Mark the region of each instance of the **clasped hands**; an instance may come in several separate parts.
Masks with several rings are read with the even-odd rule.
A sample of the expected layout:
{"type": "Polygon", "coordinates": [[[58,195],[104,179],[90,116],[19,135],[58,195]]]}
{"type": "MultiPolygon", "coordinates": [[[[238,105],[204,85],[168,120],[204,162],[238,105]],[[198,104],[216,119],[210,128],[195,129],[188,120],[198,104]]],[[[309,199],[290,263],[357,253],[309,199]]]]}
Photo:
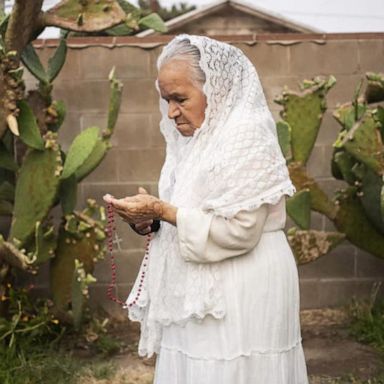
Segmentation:
{"type": "Polygon", "coordinates": [[[149,194],[144,188],[140,187],[138,195],[117,199],[109,194],[104,195],[103,198],[107,203],[111,203],[114,210],[123,220],[134,226],[135,230],[142,235],[149,233],[151,230],[151,226],[154,220],[164,220],[176,226],[176,218],[177,208],[149,194]]]}

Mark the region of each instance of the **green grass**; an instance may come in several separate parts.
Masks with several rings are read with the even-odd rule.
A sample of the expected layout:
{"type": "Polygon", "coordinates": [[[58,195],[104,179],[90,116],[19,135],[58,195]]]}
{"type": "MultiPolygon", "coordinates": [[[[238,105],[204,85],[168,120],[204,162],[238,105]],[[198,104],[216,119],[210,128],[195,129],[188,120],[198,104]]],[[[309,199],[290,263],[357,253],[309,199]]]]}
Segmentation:
{"type": "Polygon", "coordinates": [[[380,301],[376,300],[378,291],[381,285],[379,284],[374,286],[372,292],[371,297],[369,301],[361,301],[359,302],[355,300],[349,309],[350,319],[351,317],[350,330],[351,335],[356,338],[357,341],[374,346],[382,355],[384,358],[384,301],[380,301]]]}
{"type": "Polygon", "coordinates": [[[113,364],[104,361],[99,358],[92,358],[92,361],[72,356],[68,353],[58,350],[43,350],[39,347],[31,347],[15,353],[10,353],[4,349],[0,351],[0,383],[5,384],[76,384],[81,377],[92,375],[92,378],[98,380],[107,379],[113,375],[115,371],[113,364]]]}

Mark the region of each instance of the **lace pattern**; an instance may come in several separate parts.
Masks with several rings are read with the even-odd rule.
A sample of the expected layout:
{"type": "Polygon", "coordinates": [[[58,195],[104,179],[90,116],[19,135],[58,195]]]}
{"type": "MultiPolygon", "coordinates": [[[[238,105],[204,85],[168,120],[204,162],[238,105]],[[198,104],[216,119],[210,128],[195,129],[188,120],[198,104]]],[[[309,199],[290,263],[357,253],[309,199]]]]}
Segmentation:
{"type": "MultiPolygon", "coordinates": [[[[238,48],[205,37],[185,35],[179,35],[167,45],[157,61],[160,68],[164,53],[176,40],[187,39],[199,49],[201,56],[200,65],[207,78],[202,91],[208,96],[204,122],[192,137],[182,137],[176,129],[174,122],[167,117],[167,103],[160,97],[160,109],[162,116],[160,127],[167,143],[166,158],[159,181],[159,197],[178,207],[199,208],[230,218],[241,210],[255,209],[265,203],[276,204],[282,195],[293,195],[295,189],[290,180],[286,164],[278,143],[275,124],[267,105],[259,78],[253,65],[238,48]]],[[[140,301],[129,308],[129,318],[141,322],[142,331],[139,347],[139,354],[149,356],[159,351],[162,326],[172,323],[182,324],[192,317],[201,318],[209,314],[217,318],[225,317],[225,311],[220,279],[220,263],[208,264],[187,263],[180,255],[177,228],[164,222],[152,241],[149,256],[149,264],[140,301]]],[[[137,281],[126,303],[132,303],[138,288],[137,281]]]]}

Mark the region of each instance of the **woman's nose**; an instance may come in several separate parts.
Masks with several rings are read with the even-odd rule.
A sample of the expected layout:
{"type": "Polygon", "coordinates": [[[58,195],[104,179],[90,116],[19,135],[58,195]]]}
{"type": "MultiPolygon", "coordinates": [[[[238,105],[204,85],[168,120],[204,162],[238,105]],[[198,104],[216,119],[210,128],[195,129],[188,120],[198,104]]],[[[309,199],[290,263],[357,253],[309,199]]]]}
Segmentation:
{"type": "Polygon", "coordinates": [[[171,119],[173,119],[180,115],[180,111],[177,105],[173,101],[169,101],[168,110],[168,117],[171,119]]]}

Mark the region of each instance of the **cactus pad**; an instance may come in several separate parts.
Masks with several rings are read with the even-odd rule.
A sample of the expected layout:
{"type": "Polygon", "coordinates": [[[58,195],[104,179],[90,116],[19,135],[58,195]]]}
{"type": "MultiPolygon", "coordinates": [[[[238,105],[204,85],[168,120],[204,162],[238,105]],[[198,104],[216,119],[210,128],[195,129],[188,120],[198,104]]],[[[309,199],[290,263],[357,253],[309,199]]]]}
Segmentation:
{"type": "Polygon", "coordinates": [[[286,203],[286,208],[289,215],[301,229],[309,229],[310,225],[311,211],[310,189],[303,189],[288,199],[286,203]]]}
{"type": "Polygon", "coordinates": [[[300,163],[294,162],[296,163],[290,163],[288,167],[290,176],[298,192],[299,191],[305,189],[309,189],[310,193],[311,208],[316,211],[324,214],[331,220],[335,217],[336,213],[337,207],[328,197],[321,189],[312,177],[308,176],[304,167],[300,163]]]}
{"type": "Polygon", "coordinates": [[[343,148],[356,159],[362,162],[372,169],[372,170],[380,175],[384,175],[384,148],[379,126],[377,122],[370,111],[367,111],[358,123],[356,123],[348,132],[344,130],[340,133],[338,138],[334,144],[334,147],[339,148],[343,148]]]}
{"type": "Polygon", "coordinates": [[[96,144],[88,157],[78,169],[76,170],[75,175],[78,182],[79,182],[92,172],[101,162],[106,154],[107,151],[110,145],[107,141],[101,140],[97,140],[96,144]]]}
{"type": "Polygon", "coordinates": [[[44,150],[44,142],[41,136],[39,128],[35,117],[32,110],[29,106],[26,101],[23,100],[18,103],[18,105],[20,112],[18,119],[19,131],[21,140],[30,147],[39,150],[44,150]]]}
{"type": "Polygon", "coordinates": [[[61,2],[46,12],[45,17],[50,24],[66,29],[82,32],[92,32],[96,30],[103,30],[124,22],[126,15],[116,0],[87,0],[83,2],[76,0],[62,0],[61,2]]]}
{"type": "Polygon", "coordinates": [[[33,150],[29,151],[24,160],[19,173],[16,187],[14,212],[9,239],[17,238],[23,244],[35,231],[35,225],[38,221],[42,222],[50,210],[52,206],[58,191],[61,166],[61,159],[58,147],[54,145],[55,139],[50,137],[47,141],[51,147],[43,151],[33,150]]]}
{"type": "Polygon", "coordinates": [[[288,162],[293,159],[292,158],[291,139],[291,128],[287,122],[283,121],[279,121],[276,125],[276,129],[277,131],[279,144],[283,154],[287,162],[288,162]]]}
{"type": "Polygon", "coordinates": [[[330,77],[327,81],[319,79],[304,82],[303,87],[304,91],[300,93],[301,94],[284,90],[281,96],[275,99],[276,103],[283,105],[284,109],[280,114],[283,119],[291,128],[291,137],[293,160],[305,164],[309,157],[316,140],[322,119],[324,113],[326,109],[325,96],[328,91],[334,84],[334,78],[330,77]]]}
{"type": "Polygon", "coordinates": [[[85,130],[78,135],[74,140],[68,151],[68,153],[65,160],[63,172],[61,176],[62,179],[66,179],[72,175],[81,167],[92,152],[98,140],[99,131],[99,127],[90,127],[85,130]]]}
{"type": "Polygon", "coordinates": [[[345,233],[347,238],[354,244],[378,257],[384,258],[384,237],[373,225],[368,218],[358,196],[356,194],[356,187],[349,187],[346,189],[338,192],[336,196],[337,205],[339,206],[334,222],[335,226],[340,232],[345,233]]]}
{"type": "Polygon", "coordinates": [[[384,101],[384,74],[379,74],[370,72],[366,74],[366,77],[368,81],[368,85],[366,90],[365,99],[366,99],[368,103],[374,103],[384,101]]]}

